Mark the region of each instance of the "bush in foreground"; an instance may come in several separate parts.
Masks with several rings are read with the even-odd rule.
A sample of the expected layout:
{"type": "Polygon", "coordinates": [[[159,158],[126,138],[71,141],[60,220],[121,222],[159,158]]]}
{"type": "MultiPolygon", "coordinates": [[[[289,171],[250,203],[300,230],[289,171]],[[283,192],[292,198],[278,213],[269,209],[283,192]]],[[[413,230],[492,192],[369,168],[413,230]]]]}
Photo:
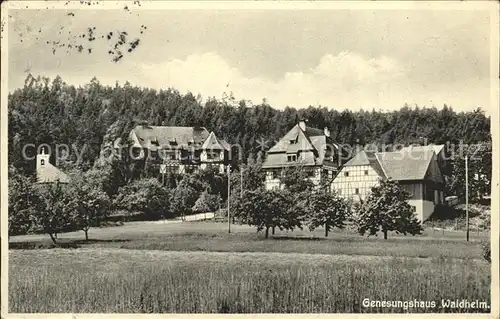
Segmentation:
{"type": "Polygon", "coordinates": [[[489,241],[487,240],[486,240],[481,243],[482,253],[483,258],[488,262],[491,263],[491,245],[489,241]]]}

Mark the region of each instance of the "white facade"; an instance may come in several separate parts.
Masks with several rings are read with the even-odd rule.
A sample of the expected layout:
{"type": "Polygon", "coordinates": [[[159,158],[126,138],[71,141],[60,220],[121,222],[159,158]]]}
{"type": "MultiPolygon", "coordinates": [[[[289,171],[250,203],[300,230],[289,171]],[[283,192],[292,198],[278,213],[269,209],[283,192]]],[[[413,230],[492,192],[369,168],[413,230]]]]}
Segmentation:
{"type": "MultiPolygon", "coordinates": [[[[307,178],[316,186],[320,185],[323,179],[333,179],[333,168],[329,169],[325,167],[314,167],[306,169],[307,174],[307,178]]],[[[284,187],[281,183],[280,177],[282,173],[283,169],[278,168],[276,169],[266,169],[265,188],[268,190],[278,189],[282,189],[284,187]]]]}
{"type": "MultiPolygon", "coordinates": [[[[369,195],[372,187],[377,185],[380,177],[374,169],[369,165],[359,165],[355,166],[345,166],[339,173],[331,185],[332,190],[335,190],[341,197],[353,199],[354,201],[365,200],[369,195]]],[[[427,191],[427,187],[423,183],[423,181],[416,181],[411,183],[401,183],[401,187],[411,194],[412,198],[408,202],[415,210],[415,214],[420,221],[424,221],[428,219],[434,211],[435,205],[439,203],[443,203],[443,196],[444,194],[442,190],[431,190],[427,191]]]]}
{"type": "Polygon", "coordinates": [[[200,167],[201,169],[205,169],[208,167],[217,167],[220,173],[224,173],[225,169],[224,160],[224,151],[214,150],[203,150],[200,155],[200,160],[201,162],[200,167]]]}
{"type": "Polygon", "coordinates": [[[355,200],[364,200],[369,195],[371,188],[377,185],[379,176],[375,170],[369,165],[359,165],[355,166],[344,166],[342,169],[334,180],[331,185],[331,189],[337,192],[341,196],[355,200]]]}
{"type": "Polygon", "coordinates": [[[420,221],[424,221],[428,219],[434,211],[435,205],[432,201],[425,200],[421,199],[411,199],[407,202],[415,208],[415,214],[420,221]]]}

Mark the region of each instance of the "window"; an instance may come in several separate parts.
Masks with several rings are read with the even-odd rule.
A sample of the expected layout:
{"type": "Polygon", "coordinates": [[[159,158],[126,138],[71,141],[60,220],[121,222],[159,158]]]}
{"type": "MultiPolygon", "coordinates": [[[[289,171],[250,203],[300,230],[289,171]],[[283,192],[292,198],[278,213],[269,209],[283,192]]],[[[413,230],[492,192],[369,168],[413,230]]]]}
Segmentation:
{"type": "Polygon", "coordinates": [[[368,175],[369,172],[367,171],[369,170],[365,170],[364,173],[364,175],[368,175]]]}
{"type": "Polygon", "coordinates": [[[297,140],[295,138],[294,140],[290,140],[290,144],[297,144],[297,140]]]}
{"type": "Polygon", "coordinates": [[[338,189],[337,191],[338,195],[342,195],[342,189],[338,189]]]}
{"type": "Polygon", "coordinates": [[[273,179],[277,179],[279,176],[279,172],[277,171],[273,171],[272,173],[272,177],[273,179]]]}
{"type": "Polygon", "coordinates": [[[165,151],[166,159],[172,160],[176,160],[177,159],[177,155],[175,151],[167,151],[166,153],[165,151]]]}
{"type": "Polygon", "coordinates": [[[358,195],[359,194],[359,190],[357,187],[355,190],[355,194],[358,195]]]}
{"type": "Polygon", "coordinates": [[[349,176],[349,172],[344,172],[344,176],[347,177],[349,176]]]}
{"type": "Polygon", "coordinates": [[[308,177],[313,177],[315,174],[315,172],[313,171],[308,171],[307,174],[308,177]]]}
{"type": "Polygon", "coordinates": [[[211,151],[207,152],[207,159],[211,160],[216,159],[217,159],[219,154],[214,151],[211,151]]]}
{"type": "Polygon", "coordinates": [[[45,160],[43,159],[41,159],[41,165],[43,166],[45,164],[45,160]]]}
{"type": "Polygon", "coordinates": [[[287,161],[290,162],[295,162],[297,159],[297,155],[288,155],[287,157],[287,161]]]}

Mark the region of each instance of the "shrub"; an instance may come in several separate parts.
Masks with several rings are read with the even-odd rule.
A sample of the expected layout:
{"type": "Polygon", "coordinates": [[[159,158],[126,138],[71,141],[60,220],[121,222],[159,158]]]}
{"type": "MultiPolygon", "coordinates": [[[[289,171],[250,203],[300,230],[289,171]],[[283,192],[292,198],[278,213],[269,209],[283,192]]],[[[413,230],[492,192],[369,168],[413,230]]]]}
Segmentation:
{"type": "Polygon", "coordinates": [[[488,262],[491,263],[491,246],[489,241],[487,240],[486,240],[481,243],[482,253],[483,258],[488,262]]]}
{"type": "Polygon", "coordinates": [[[437,204],[434,209],[434,211],[429,220],[445,220],[454,219],[458,217],[462,216],[465,214],[464,210],[460,209],[446,205],[441,204],[437,204]]]}
{"type": "Polygon", "coordinates": [[[132,212],[139,211],[144,213],[151,220],[170,217],[171,213],[169,209],[169,192],[156,179],[152,178],[150,179],[144,179],[135,181],[121,188],[115,200],[115,204],[118,209],[123,209],[132,212]]]}

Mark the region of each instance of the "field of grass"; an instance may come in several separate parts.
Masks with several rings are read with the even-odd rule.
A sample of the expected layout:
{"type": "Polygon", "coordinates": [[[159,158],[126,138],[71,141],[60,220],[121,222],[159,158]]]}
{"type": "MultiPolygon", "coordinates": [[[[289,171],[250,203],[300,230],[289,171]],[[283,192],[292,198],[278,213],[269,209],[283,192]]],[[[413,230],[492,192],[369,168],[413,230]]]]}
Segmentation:
{"type": "Polygon", "coordinates": [[[489,265],[481,261],[439,258],[428,259],[384,257],[342,256],[311,254],[281,253],[228,253],[206,252],[178,252],[113,249],[81,249],[73,250],[54,249],[50,250],[10,251],[9,306],[11,312],[48,312],[207,313],[272,313],[405,312],[446,312],[451,310],[440,308],[441,298],[489,301],[490,272],[489,265]],[[373,300],[435,300],[438,306],[432,309],[364,308],[361,301],[366,298],[373,300]]]}
{"type": "Polygon", "coordinates": [[[253,228],[232,224],[232,234],[227,233],[227,225],[207,222],[169,224],[130,223],[123,226],[94,229],[90,232],[91,242],[83,243],[83,232],[60,234],[59,241],[78,243],[79,249],[32,249],[49,240],[46,235],[18,236],[10,238],[11,246],[9,254],[9,312],[100,312],[227,313],[412,312],[489,312],[489,309],[444,309],[439,307],[442,298],[490,301],[491,265],[482,260],[479,240],[486,238],[485,234],[472,237],[473,241],[465,242],[460,233],[426,231],[422,237],[389,236],[389,241],[379,237],[363,238],[348,230],[334,231],[328,239],[322,238],[322,229],[312,233],[308,231],[277,232],[274,239],[266,239],[253,228]],[[366,298],[373,300],[408,300],[437,301],[437,308],[364,308],[361,302],[366,298]]]}
{"type": "MultiPolygon", "coordinates": [[[[481,258],[481,250],[478,241],[490,235],[483,232],[480,236],[471,235],[471,242],[465,242],[463,233],[457,232],[435,232],[431,230],[426,231],[422,236],[404,236],[390,233],[388,241],[380,237],[362,237],[350,230],[336,230],[330,233],[329,238],[323,238],[323,230],[319,229],[314,232],[296,230],[292,232],[277,231],[274,239],[264,239],[263,234],[257,234],[254,228],[242,225],[232,225],[232,233],[227,234],[227,225],[208,222],[201,222],[169,224],[159,224],[135,222],[116,227],[90,229],[89,236],[91,240],[88,244],[83,242],[83,232],[60,234],[59,239],[63,242],[78,240],[79,244],[89,248],[113,248],[182,251],[252,252],[269,252],[338,254],[379,256],[422,257],[481,258]]],[[[44,243],[50,242],[47,235],[37,235],[33,236],[15,236],[10,239],[12,248],[29,248],[44,243]]]]}

